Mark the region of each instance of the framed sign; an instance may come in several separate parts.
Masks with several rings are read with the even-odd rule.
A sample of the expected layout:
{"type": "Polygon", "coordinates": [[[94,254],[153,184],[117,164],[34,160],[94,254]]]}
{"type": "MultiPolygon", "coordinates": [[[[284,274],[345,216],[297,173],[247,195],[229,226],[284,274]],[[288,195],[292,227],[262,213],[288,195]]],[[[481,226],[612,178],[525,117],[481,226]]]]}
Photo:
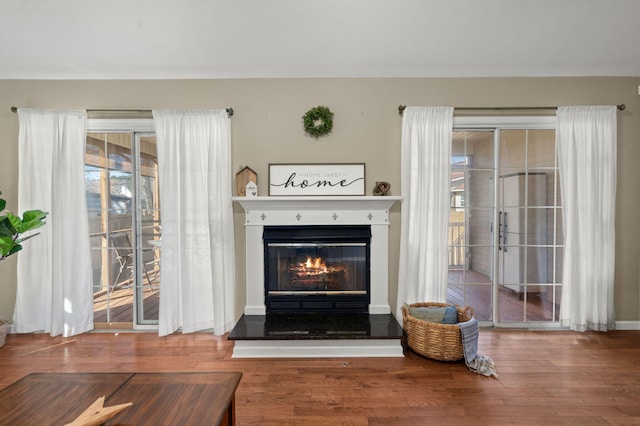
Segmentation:
{"type": "Polygon", "coordinates": [[[355,164],[269,164],[269,195],[276,196],[298,196],[365,195],[365,164],[360,162],[355,164]]]}

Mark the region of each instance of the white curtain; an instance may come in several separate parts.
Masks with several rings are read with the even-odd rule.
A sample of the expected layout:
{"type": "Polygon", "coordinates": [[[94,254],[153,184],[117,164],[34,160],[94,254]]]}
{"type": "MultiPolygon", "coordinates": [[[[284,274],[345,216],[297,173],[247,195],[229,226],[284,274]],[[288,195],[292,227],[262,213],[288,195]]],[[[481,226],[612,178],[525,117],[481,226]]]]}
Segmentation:
{"type": "Polygon", "coordinates": [[[431,302],[446,302],[447,293],[448,259],[448,228],[450,204],[450,183],[451,144],[453,121],[453,107],[407,107],[403,113],[401,152],[402,203],[401,220],[401,233],[398,286],[397,313],[401,312],[402,303],[431,302]]]}
{"type": "Polygon", "coordinates": [[[617,137],[616,106],[559,107],[557,114],[557,142],[563,210],[563,223],[565,239],[563,285],[560,312],[560,324],[577,331],[595,330],[604,331],[615,328],[614,301],[615,231],[616,166],[617,137]]]}
{"type": "Polygon", "coordinates": [[[235,319],[234,310],[235,269],[233,219],[231,195],[232,182],[230,120],[225,110],[209,110],[205,111],[153,111],[157,137],[162,229],[161,271],[162,282],[160,294],[159,335],[168,335],[181,328],[183,333],[212,329],[217,336],[231,330],[235,319]]]}
{"type": "Polygon", "coordinates": [[[31,109],[19,109],[19,211],[38,209],[49,212],[45,226],[39,229],[40,234],[26,242],[23,250],[18,254],[17,283],[17,293],[14,314],[14,330],[19,333],[39,331],[49,332],[53,336],[59,335],[70,336],[93,329],[92,273],[84,181],[84,158],[86,131],[86,113],[82,111],[54,111],[31,109]]]}

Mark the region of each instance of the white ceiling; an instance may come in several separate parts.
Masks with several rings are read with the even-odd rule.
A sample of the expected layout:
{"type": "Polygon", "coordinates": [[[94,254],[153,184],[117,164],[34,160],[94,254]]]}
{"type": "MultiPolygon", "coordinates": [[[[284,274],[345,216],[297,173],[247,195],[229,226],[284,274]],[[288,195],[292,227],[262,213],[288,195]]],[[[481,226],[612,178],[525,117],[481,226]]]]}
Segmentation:
{"type": "Polygon", "coordinates": [[[0,0],[0,79],[90,79],[360,77],[600,76],[640,76],[640,0],[247,0],[0,0]]]}

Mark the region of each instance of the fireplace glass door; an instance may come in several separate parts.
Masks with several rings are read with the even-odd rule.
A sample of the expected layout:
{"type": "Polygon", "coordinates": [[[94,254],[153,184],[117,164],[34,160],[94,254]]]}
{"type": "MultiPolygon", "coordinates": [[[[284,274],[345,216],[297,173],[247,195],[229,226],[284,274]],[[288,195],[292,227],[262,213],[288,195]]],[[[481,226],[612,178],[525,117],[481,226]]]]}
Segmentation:
{"type": "Polygon", "coordinates": [[[365,312],[368,308],[369,272],[369,253],[370,229],[358,227],[326,227],[331,229],[308,227],[280,227],[275,230],[265,229],[265,293],[268,311],[329,311],[333,310],[365,312]]]}
{"type": "Polygon", "coordinates": [[[366,243],[270,243],[268,247],[270,270],[268,294],[272,295],[283,294],[328,294],[332,293],[347,294],[366,294],[366,243]]]}

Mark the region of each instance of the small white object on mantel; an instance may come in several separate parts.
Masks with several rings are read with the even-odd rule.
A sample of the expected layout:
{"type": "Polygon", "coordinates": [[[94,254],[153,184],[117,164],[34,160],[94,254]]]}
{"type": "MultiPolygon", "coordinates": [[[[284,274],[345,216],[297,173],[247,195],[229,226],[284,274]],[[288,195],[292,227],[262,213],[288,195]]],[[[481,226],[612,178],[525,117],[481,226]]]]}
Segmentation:
{"type": "Polygon", "coordinates": [[[258,192],[256,183],[252,181],[249,181],[245,187],[245,197],[257,197],[258,192]]]}

